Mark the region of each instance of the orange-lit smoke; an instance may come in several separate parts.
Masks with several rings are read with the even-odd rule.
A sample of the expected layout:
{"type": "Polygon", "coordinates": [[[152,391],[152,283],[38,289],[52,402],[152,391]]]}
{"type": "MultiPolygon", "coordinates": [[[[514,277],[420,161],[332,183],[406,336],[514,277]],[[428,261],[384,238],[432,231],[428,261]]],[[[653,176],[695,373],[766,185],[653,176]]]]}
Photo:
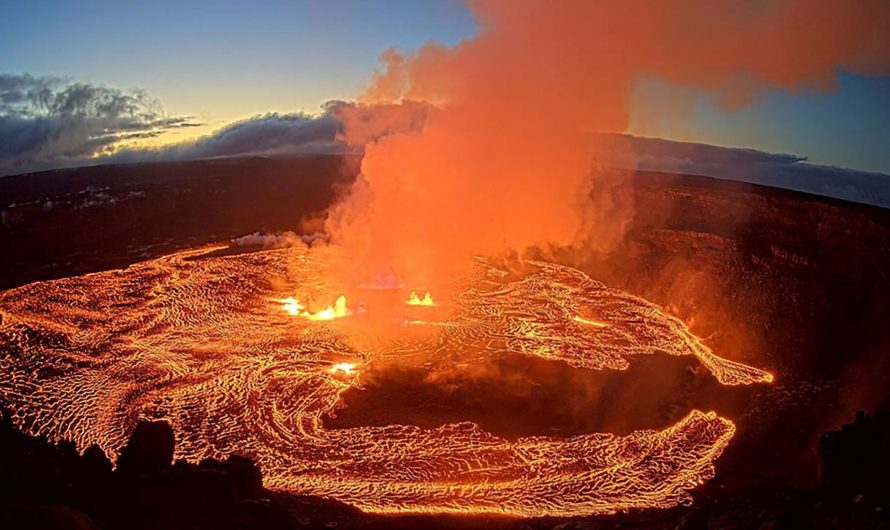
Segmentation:
{"type": "MultiPolygon", "coordinates": [[[[883,0],[792,0],[765,2],[718,0],[641,1],[609,0],[478,0],[469,4],[481,26],[478,35],[451,48],[432,43],[410,53],[391,49],[381,56],[386,68],[375,76],[361,101],[368,105],[384,104],[380,128],[389,133],[366,145],[361,178],[327,223],[332,236],[364,262],[364,274],[372,275],[392,269],[409,285],[428,285],[428,277],[463,262],[469,254],[490,254],[546,243],[571,244],[585,225],[581,208],[591,183],[593,153],[589,134],[594,131],[624,131],[628,125],[632,87],[642,77],[656,77],[671,83],[711,91],[728,109],[746,104],[764,87],[832,89],[838,69],[877,74],[890,71],[890,2],[883,0]],[[435,108],[417,120],[418,103],[398,114],[399,102],[427,102],[435,108]]],[[[343,116],[346,140],[360,143],[374,124],[372,107],[360,107],[343,116]]]]}

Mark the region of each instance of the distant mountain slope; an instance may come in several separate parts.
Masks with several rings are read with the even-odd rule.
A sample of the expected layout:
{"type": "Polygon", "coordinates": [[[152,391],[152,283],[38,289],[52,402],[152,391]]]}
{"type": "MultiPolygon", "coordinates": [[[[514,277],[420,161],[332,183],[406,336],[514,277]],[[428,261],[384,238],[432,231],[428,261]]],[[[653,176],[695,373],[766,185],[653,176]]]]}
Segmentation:
{"type": "MultiPolygon", "coordinates": [[[[624,134],[592,134],[596,162],[609,167],[713,177],[799,191],[890,208],[890,175],[812,164],[799,155],[770,153],[756,150],[633,136],[624,134]]],[[[278,116],[268,116],[245,121],[223,129],[195,144],[152,151],[127,151],[109,158],[92,160],[98,167],[144,167],[155,164],[196,164],[201,160],[211,165],[244,158],[331,155],[346,154],[361,156],[352,149],[334,139],[336,126],[328,112],[317,118],[278,116]],[[140,162],[125,166],[119,162],[140,162]]],[[[83,167],[29,174],[41,177],[52,174],[69,176],[94,175],[104,170],[83,167]]],[[[0,204],[9,196],[9,177],[0,177],[0,204]]],[[[60,183],[54,179],[44,180],[57,187],[60,183]]],[[[422,109],[415,112],[418,117],[423,115],[422,109]]],[[[14,175],[19,179],[26,175],[14,175]]]]}
{"type": "Polygon", "coordinates": [[[769,153],[750,149],[732,148],[703,144],[617,134],[597,134],[594,139],[599,163],[613,167],[714,177],[809,193],[890,208],[890,175],[807,163],[806,158],[795,155],[769,153]]]}

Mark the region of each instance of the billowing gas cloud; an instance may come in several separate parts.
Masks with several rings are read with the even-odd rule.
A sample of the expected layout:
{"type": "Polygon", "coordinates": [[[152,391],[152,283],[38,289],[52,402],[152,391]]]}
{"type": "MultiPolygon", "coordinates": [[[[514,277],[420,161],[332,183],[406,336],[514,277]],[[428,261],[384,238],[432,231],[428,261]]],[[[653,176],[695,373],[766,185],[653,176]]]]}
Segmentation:
{"type": "MultiPolygon", "coordinates": [[[[328,221],[334,239],[354,250],[372,275],[390,266],[410,283],[424,283],[433,275],[464,261],[470,253],[492,253],[544,243],[569,244],[577,240],[581,227],[587,227],[580,205],[589,193],[594,156],[590,132],[623,132],[628,125],[632,90],[638,78],[655,77],[673,84],[709,90],[729,109],[747,104],[766,86],[784,89],[832,89],[838,69],[878,75],[890,69],[890,3],[883,0],[789,0],[770,2],[719,0],[640,1],[606,0],[598,1],[480,0],[469,3],[482,28],[478,35],[451,48],[432,43],[410,53],[391,49],[382,56],[385,68],[375,76],[362,99],[367,104],[423,101],[435,106],[419,130],[386,135],[366,146],[361,179],[328,221]]],[[[345,130],[369,126],[345,116],[345,130]]]]}

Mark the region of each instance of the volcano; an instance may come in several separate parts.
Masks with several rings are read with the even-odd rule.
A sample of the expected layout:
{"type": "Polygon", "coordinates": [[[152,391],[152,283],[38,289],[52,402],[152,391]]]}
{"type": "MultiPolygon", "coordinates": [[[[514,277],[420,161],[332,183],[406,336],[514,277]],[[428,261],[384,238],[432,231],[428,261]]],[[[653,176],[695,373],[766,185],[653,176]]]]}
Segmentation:
{"type": "Polygon", "coordinates": [[[167,420],[178,434],[177,456],[193,462],[238,453],[260,462],[267,489],[337,500],[372,513],[498,513],[522,517],[594,515],[688,504],[700,497],[743,494],[757,486],[804,487],[819,481],[816,447],[822,433],[847,421],[860,409],[881,410],[888,401],[886,361],[890,216],[885,210],[770,188],[691,176],[616,171],[591,194],[591,207],[605,203],[631,204],[633,215],[619,218],[621,238],[584,247],[540,249],[517,263],[482,259],[449,297],[406,286],[392,295],[401,313],[386,314],[392,329],[378,337],[373,298],[387,293],[343,297],[324,282],[335,249],[294,245],[289,237],[239,237],[256,231],[311,234],[312,224],[294,222],[321,213],[354,175],[355,159],[331,157],[233,159],[190,163],[84,168],[4,179],[3,247],[21,250],[5,256],[0,326],[4,407],[23,431],[116,453],[140,419],[167,420]],[[305,315],[330,314],[344,318],[299,318],[304,310],[282,311],[282,300],[305,301],[307,291],[325,301],[305,315]]]}

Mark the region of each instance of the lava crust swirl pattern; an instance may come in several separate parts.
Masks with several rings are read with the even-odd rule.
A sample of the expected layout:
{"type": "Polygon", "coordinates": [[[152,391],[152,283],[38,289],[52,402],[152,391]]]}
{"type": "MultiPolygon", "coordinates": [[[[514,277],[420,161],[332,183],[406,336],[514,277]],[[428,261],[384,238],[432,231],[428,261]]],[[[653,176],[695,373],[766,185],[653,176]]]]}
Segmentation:
{"type": "Polygon", "coordinates": [[[330,321],[313,321],[289,315],[270,300],[287,296],[270,278],[298,276],[302,292],[325,290],[324,265],[313,250],[290,248],[238,254],[210,253],[219,247],[179,253],[119,270],[32,284],[0,293],[0,403],[26,432],[75,441],[81,449],[94,442],[110,453],[122,445],[135,422],[141,418],[168,419],[178,434],[177,457],[193,460],[239,453],[258,460],[268,488],[336,499],[370,512],[498,513],[522,516],[565,516],[607,513],[633,508],[668,507],[690,501],[689,491],[713,476],[713,463],[734,436],[732,421],[696,410],[662,431],[642,430],[623,436],[599,433],[562,438],[537,436],[506,441],[467,421],[428,429],[405,425],[326,428],[322,420],[341,406],[341,392],[360,383],[361,367],[380,360],[423,355],[434,363],[472,362],[472,356],[531,355],[590,369],[624,369],[634,354],[695,355],[723,384],[744,384],[771,380],[768,373],[717,357],[679,322],[648,302],[597,283],[578,270],[539,262],[535,271],[519,279],[480,261],[481,275],[451,300],[452,312],[440,321],[402,321],[403,335],[385,340],[359,340],[364,331],[344,327],[353,317],[330,321]]]}

